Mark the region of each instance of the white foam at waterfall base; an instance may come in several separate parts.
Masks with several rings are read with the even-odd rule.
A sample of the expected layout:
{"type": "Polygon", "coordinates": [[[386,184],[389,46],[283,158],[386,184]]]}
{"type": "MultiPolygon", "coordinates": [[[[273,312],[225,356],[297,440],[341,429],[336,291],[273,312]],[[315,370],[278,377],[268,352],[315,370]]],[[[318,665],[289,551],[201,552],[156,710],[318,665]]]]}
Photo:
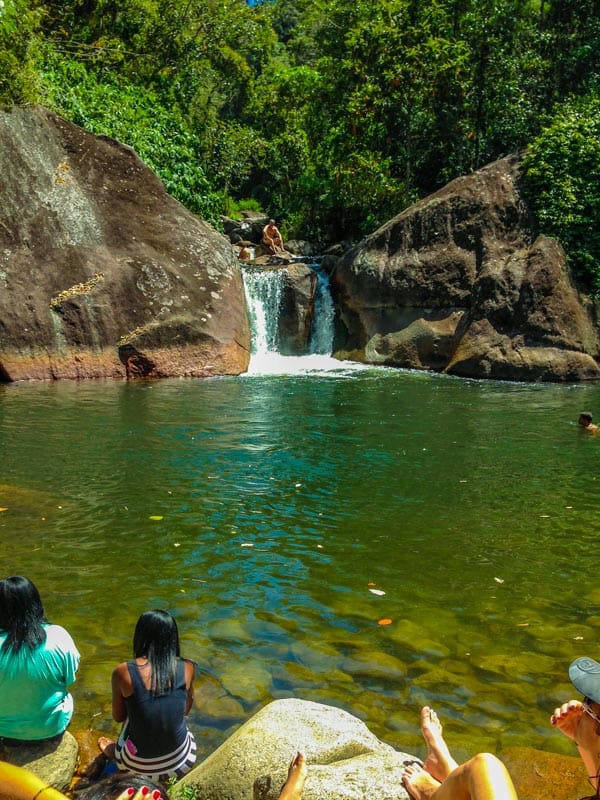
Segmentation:
{"type": "Polygon", "coordinates": [[[243,276],[252,335],[252,352],[247,375],[293,375],[321,373],[326,374],[337,374],[364,369],[365,365],[355,362],[341,361],[332,357],[331,352],[333,337],[333,306],[330,295],[328,279],[324,274],[318,273],[318,288],[311,337],[311,353],[303,356],[285,356],[278,352],[277,333],[279,308],[282,286],[282,275],[276,271],[244,271],[243,276]]]}
{"type": "Polygon", "coordinates": [[[332,375],[365,369],[366,365],[356,362],[342,361],[329,356],[317,354],[311,354],[303,356],[285,356],[275,352],[265,352],[252,355],[246,375],[293,375],[323,373],[332,375]]]}

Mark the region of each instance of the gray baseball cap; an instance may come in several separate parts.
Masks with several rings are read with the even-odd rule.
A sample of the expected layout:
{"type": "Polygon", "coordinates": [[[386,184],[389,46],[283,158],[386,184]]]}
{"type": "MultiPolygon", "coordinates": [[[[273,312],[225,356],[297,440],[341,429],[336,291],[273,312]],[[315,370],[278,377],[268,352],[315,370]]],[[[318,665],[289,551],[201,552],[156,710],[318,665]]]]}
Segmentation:
{"type": "Polygon", "coordinates": [[[569,668],[569,677],[575,688],[585,696],[597,703],[600,703],[600,663],[588,657],[581,657],[572,662],[569,668]]]}

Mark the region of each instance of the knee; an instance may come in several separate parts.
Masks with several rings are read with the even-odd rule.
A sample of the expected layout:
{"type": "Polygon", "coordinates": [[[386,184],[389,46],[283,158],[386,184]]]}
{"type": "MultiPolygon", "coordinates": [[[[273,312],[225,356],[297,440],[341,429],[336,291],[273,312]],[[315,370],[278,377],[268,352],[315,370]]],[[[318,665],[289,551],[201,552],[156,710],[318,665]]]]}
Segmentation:
{"type": "Polygon", "coordinates": [[[505,769],[502,763],[494,754],[483,752],[474,756],[469,762],[476,771],[485,771],[487,772],[505,769]]]}

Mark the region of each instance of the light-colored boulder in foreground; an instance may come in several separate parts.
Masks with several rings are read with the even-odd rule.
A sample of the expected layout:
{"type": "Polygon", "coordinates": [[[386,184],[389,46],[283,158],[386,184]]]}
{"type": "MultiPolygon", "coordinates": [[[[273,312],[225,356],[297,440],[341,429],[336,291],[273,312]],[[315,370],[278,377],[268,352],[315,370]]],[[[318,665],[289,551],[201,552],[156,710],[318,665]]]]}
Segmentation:
{"type": "Polygon", "coordinates": [[[308,775],[302,800],[354,800],[360,798],[371,798],[375,800],[403,800],[408,797],[401,783],[403,765],[415,757],[396,750],[373,735],[361,720],[340,709],[314,702],[295,699],[284,699],[270,703],[239,728],[224,744],[181,780],[180,785],[195,785],[199,790],[198,797],[209,800],[275,800],[286,778],[289,762],[298,749],[305,754],[308,764],[308,775]]]}

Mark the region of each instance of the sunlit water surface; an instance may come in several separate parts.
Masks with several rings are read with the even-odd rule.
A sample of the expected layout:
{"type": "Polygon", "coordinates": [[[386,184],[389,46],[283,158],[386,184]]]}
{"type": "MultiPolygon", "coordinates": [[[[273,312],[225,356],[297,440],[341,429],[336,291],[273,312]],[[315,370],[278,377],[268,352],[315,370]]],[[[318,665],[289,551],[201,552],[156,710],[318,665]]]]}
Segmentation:
{"type": "Polygon", "coordinates": [[[189,381],[60,383],[1,387],[0,574],[28,574],[40,588],[49,618],[69,628],[82,653],[72,728],[116,732],[110,717],[110,674],[116,663],[130,656],[133,627],[142,610],[167,607],[179,621],[184,654],[198,661],[197,699],[190,720],[203,756],[212,751],[241,723],[272,699],[295,696],[341,707],[363,719],[378,736],[401,750],[422,754],[417,711],[426,702],[438,709],[456,756],[518,744],[571,753],[572,745],[548,726],[549,713],[573,694],[566,674],[569,661],[580,654],[600,655],[600,590],[597,563],[600,439],[578,429],[575,421],[581,408],[600,409],[600,387],[499,384],[388,370],[364,370],[310,375],[263,375],[258,373],[237,378],[189,381]]]}

